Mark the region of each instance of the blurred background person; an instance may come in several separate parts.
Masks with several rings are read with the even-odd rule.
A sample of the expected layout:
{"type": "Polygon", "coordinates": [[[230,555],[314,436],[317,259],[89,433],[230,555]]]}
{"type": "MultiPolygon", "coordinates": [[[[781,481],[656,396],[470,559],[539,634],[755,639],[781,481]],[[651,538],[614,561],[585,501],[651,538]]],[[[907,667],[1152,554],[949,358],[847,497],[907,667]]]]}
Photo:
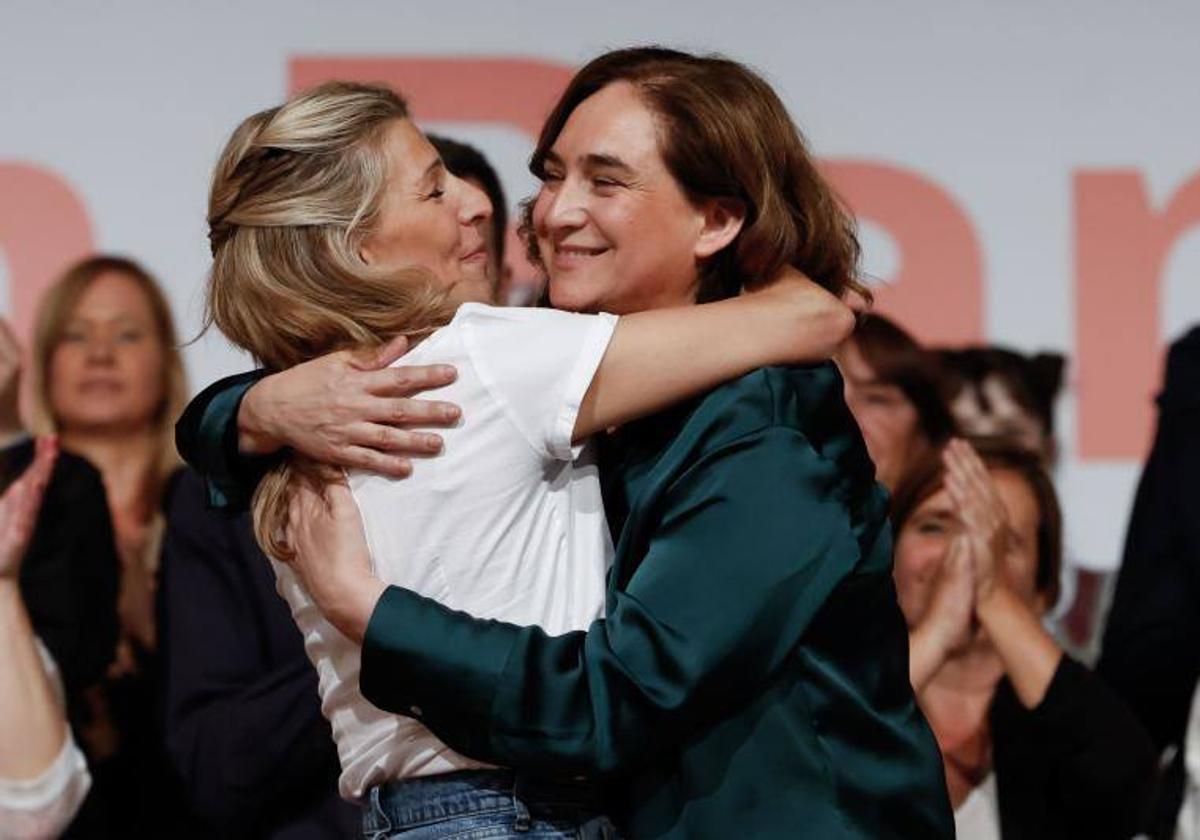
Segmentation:
{"type": "MultiPolygon", "coordinates": [[[[1000,346],[976,346],[939,349],[944,396],[962,432],[976,437],[993,436],[1008,438],[1039,455],[1052,475],[1060,453],[1055,421],[1055,405],[1063,384],[1066,357],[1057,353],[1025,354],[1000,346]]],[[[1106,588],[1112,575],[1096,571],[1073,559],[1068,534],[1061,579],[1062,594],[1050,620],[1055,632],[1072,653],[1089,663],[1096,661],[1106,588]]]]}
{"type": "Polygon", "coordinates": [[[482,190],[490,202],[492,213],[490,221],[484,228],[488,262],[488,273],[493,283],[492,301],[497,305],[523,306],[532,304],[536,296],[536,288],[526,285],[514,287],[512,266],[506,261],[508,218],[507,199],[496,171],[484,155],[476,148],[468,144],[436,134],[426,134],[427,138],[437,151],[449,172],[482,190]]]}
{"type": "Polygon", "coordinates": [[[871,313],[861,317],[857,328],[838,356],[837,361],[845,383],[845,399],[859,426],[876,469],[876,476],[889,490],[893,489],[906,464],[931,448],[940,447],[955,432],[955,425],[942,396],[937,359],[899,326],[882,315],[871,313]]]}
{"type": "Polygon", "coordinates": [[[85,758],[76,744],[66,717],[64,688],[51,655],[36,636],[19,587],[18,572],[33,536],[42,500],[52,474],[57,451],[55,440],[39,439],[32,465],[0,496],[0,651],[4,651],[0,663],[0,837],[15,839],[57,837],[63,832],[81,805],[91,783],[85,758]]]}
{"type": "Polygon", "coordinates": [[[166,738],[170,757],[182,779],[192,811],[216,837],[282,840],[331,840],[359,835],[360,811],[337,795],[339,765],[331,729],[321,710],[317,674],[304,651],[302,638],[283,599],[277,594],[274,573],[254,538],[249,512],[234,516],[209,508],[204,482],[195,472],[186,471],[172,496],[162,560],[162,649],[165,666],[166,738]]]}
{"type": "Polygon", "coordinates": [[[1052,469],[1057,459],[1058,445],[1055,429],[1054,407],[1063,382],[1065,358],[1057,353],[1023,354],[1007,348],[995,346],[976,346],[962,348],[937,350],[946,401],[962,433],[974,437],[1001,437],[1014,440],[1042,457],[1047,469],[1052,469]]]}
{"type": "Polygon", "coordinates": [[[1158,399],[1158,424],[1152,448],[1140,480],[1127,533],[1123,557],[1103,639],[1098,671],[1126,701],[1138,716],[1169,764],[1154,812],[1152,836],[1171,837],[1184,786],[1185,752],[1182,747],[1191,701],[1200,673],[1200,495],[1194,482],[1200,473],[1200,329],[1198,325],[1174,343],[1168,352],[1164,384],[1158,399]]]}
{"type": "Polygon", "coordinates": [[[121,257],[97,255],[71,266],[43,297],[36,319],[32,351],[31,426],[37,434],[57,433],[62,447],[87,459],[100,471],[111,512],[111,528],[97,537],[114,534],[121,571],[118,604],[120,636],[104,690],[96,698],[95,715],[84,735],[98,792],[107,802],[114,832],[140,825],[174,826],[177,800],[162,745],[160,704],[157,690],[155,589],[164,518],[161,509],[172,475],[180,467],[173,440],[173,425],[186,396],[186,385],[171,313],[157,282],[137,263],[121,257]]]}
{"type": "Polygon", "coordinates": [[[1039,456],[1008,440],[979,440],[977,450],[957,439],[940,454],[931,450],[912,464],[899,483],[891,506],[896,537],[894,573],[900,605],[910,629],[910,667],[914,689],[941,747],[959,838],[1128,838],[1136,833],[1153,789],[1156,758],[1152,743],[1132,713],[1100,679],[1065,654],[1043,627],[1042,616],[1056,599],[1061,552],[1061,517],[1056,494],[1039,456]]]}

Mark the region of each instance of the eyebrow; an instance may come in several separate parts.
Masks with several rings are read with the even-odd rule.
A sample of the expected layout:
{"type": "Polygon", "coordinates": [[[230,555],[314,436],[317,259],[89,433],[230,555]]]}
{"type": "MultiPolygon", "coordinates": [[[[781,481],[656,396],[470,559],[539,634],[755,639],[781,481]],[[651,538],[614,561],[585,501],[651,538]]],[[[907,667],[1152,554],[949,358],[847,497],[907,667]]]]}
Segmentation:
{"type": "MultiPolygon", "coordinates": [[[[633,174],[633,168],[616,156],[602,153],[588,153],[581,158],[582,164],[586,167],[592,169],[604,168],[618,170],[627,174],[633,174]]],[[[563,159],[553,151],[547,151],[543,159],[543,164],[563,165],[563,159]]]]}
{"type": "Polygon", "coordinates": [[[633,170],[630,166],[616,156],[606,154],[594,153],[589,153],[583,158],[584,165],[591,168],[604,168],[620,170],[624,172],[632,174],[633,170]]]}
{"type": "Polygon", "coordinates": [[[433,160],[421,175],[418,183],[425,183],[435,175],[439,169],[444,168],[444,163],[440,157],[433,160]]]}

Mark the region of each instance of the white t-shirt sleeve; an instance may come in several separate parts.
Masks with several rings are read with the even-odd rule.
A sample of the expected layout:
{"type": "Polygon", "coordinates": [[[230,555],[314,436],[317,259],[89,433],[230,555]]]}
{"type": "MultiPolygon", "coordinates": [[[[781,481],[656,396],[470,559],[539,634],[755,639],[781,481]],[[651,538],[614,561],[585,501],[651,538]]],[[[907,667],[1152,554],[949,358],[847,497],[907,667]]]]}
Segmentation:
{"type": "Polygon", "coordinates": [[[586,315],[539,308],[500,308],[466,303],[459,311],[456,321],[461,321],[468,354],[484,386],[535,450],[551,460],[571,460],[579,455],[580,447],[570,444],[579,408],[606,351],[618,318],[610,314],[586,315]]]}

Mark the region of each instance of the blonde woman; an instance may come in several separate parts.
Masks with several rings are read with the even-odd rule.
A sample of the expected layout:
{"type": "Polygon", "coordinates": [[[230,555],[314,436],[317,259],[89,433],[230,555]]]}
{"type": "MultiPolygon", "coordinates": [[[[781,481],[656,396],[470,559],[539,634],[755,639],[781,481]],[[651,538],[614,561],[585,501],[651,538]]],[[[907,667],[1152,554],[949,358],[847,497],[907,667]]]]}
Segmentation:
{"type": "MultiPolygon", "coordinates": [[[[209,292],[210,316],[226,335],[272,370],[284,370],[256,387],[271,444],[291,443],[287,395],[303,392],[307,362],[329,352],[412,340],[407,364],[450,363],[458,378],[436,396],[461,406],[462,422],[448,430],[445,454],[419,464],[405,482],[356,471],[348,479],[372,542],[373,561],[380,580],[408,585],[455,607],[496,618],[540,624],[555,633],[584,627],[603,613],[604,576],[611,552],[588,436],[647,414],[763,364],[826,359],[852,326],[852,314],[835,298],[792,270],[756,293],[725,302],[621,317],[490,307],[483,229],[491,212],[481,192],[449,174],[394,92],[371,86],[332,82],[247,119],[233,134],[215,170],[209,215],[214,262],[209,292]]],[[[609,830],[592,786],[563,778],[550,785],[455,754],[415,720],[381,712],[365,701],[358,690],[360,649],[327,621],[291,567],[277,562],[278,585],[306,639],[342,762],[341,793],[367,803],[363,824],[369,836],[431,837],[490,825],[501,836],[603,836],[609,830]],[[386,794],[393,809],[388,828],[379,825],[377,803],[386,794]]],[[[338,481],[338,475],[296,453],[266,476],[254,500],[255,526],[265,549],[278,561],[291,556],[286,534],[288,503],[300,483],[338,481]]],[[[669,221],[693,261],[704,261],[733,241],[746,218],[737,202],[699,201],[669,221]]],[[[560,244],[556,258],[563,266],[602,260],[620,270],[619,250],[582,237],[560,244]]],[[[607,175],[597,170],[588,189],[611,190],[607,175]]],[[[662,270],[663,289],[678,280],[662,270]]],[[[266,449],[261,438],[241,443],[266,449]]]]}
{"type": "Polygon", "coordinates": [[[83,456],[100,470],[107,493],[123,571],[120,601],[123,634],[118,668],[135,670],[134,652],[155,650],[153,593],[162,525],[161,501],[170,476],[181,465],[174,446],[173,427],[186,399],[186,382],[170,309],[157,282],[137,262],[121,257],[102,255],[87,258],[68,269],[42,300],[34,332],[32,430],[38,434],[58,434],[63,448],[83,456]]]}
{"type": "Polygon", "coordinates": [[[43,298],[36,321],[32,357],[31,429],[38,434],[56,434],[64,450],[82,456],[99,470],[106,494],[121,569],[117,607],[121,633],[105,685],[92,696],[92,722],[80,733],[94,766],[98,791],[119,830],[172,812],[169,795],[160,787],[168,777],[160,736],[155,730],[157,647],[155,599],[159,555],[164,519],[161,508],[170,477],[181,466],[173,442],[173,427],[186,395],[184,372],[169,307],[157,282],[136,261],[99,254],[71,266],[43,298]]]}

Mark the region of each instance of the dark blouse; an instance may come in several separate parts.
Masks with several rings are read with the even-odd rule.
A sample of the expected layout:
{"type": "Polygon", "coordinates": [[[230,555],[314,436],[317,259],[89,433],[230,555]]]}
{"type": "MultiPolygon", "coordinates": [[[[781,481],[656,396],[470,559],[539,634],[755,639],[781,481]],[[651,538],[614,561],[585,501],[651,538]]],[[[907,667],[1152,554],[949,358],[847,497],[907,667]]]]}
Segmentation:
{"type": "Polygon", "coordinates": [[[1086,667],[1064,655],[1041,704],[1029,711],[1020,703],[1009,681],[1002,682],[992,703],[990,719],[1001,828],[1003,840],[1057,840],[1072,838],[1127,840],[1137,832],[1155,785],[1156,751],[1147,733],[1121,699],[1086,667]]]}

